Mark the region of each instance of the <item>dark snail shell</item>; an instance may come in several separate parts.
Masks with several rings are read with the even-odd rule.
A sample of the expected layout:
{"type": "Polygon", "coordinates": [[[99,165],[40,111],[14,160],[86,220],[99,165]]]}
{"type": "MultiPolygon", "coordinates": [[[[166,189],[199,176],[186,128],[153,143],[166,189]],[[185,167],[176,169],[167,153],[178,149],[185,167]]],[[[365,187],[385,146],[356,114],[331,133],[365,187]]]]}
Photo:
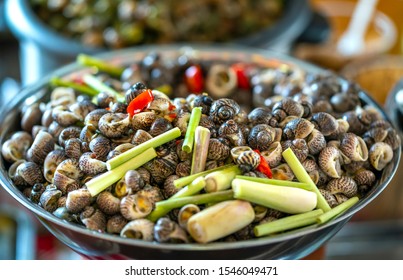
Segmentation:
{"type": "Polygon", "coordinates": [[[110,140],[107,138],[101,135],[99,135],[95,138],[93,138],[89,144],[89,147],[92,152],[93,152],[97,159],[102,160],[104,160],[110,151],[111,150],[110,145],[110,140]]]}
{"type": "Polygon", "coordinates": [[[313,129],[311,133],[307,138],[306,140],[309,151],[309,154],[314,155],[316,155],[320,153],[326,146],[326,140],[324,136],[321,132],[316,129],[313,129]]]}
{"type": "Polygon", "coordinates": [[[307,137],[312,132],[314,128],[314,124],[312,124],[309,120],[302,118],[296,118],[287,123],[283,129],[283,135],[288,139],[292,140],[296,138],[300,138],[303,139],[307,137]]]}
{"type": "Polygon", "coordinates": [[[157,118],[152,124],[149,131],[149,134],[154,137],[159,135],[173,128],[172,124],[167,120],[167,119],[159,117],[161,118],[157,118]]]}
{"type": "Polygon", "coordinates": [[[76,126],[71,126],[69,127],[63,128],[58,137],[58,142],[61,147],[65,147],[65,142],[70,139],[77,138],[79,138],[81,133],[81,128],[76,126]]]}
{"type": "Polygon", "coordinates": [[[31,133],[33,126],[41,124],[42,114],[42,112],[40,108],[39,103],[34,103],[24,110],[21,121],[21,128],[25,131],[31,133]]]}
{"type": "Polygon", "coordinates": [[[272,114],[276,117],[279,122],[283,120],[286,116],[294,116],[299,117],[299,118],[303,116],[305,110],[303,106],[298,102],[289,97],[287,98],[283,98],[282,100],[275,103],[272,109],[272,114]]]}
{"type": "Polygon", "coordinates": [[[276,130],[272,127],[266,124],[257,124],[259,125],[254,126],[251,130],[248,137],[248,143],[252,149],[257,149],[261,151],[267,150],[272,142],[275,141],[276,137],[276,130]]]}
{"type": "Polygon", "coordinates": [[[118,138],[124,135],[129,130],[130,126],[130,119],[127,114],[119,113],[107,113],[101,117],[98,123],[98,127],[102,134],[109,138],[118,138]]]}
{"type": "Polygon", "coordinates": [[[32,161],[40,165],[42,165],[48,153],[50,153],[53,149],[54,151],[55,143],[53,137],[49,133],[41,130],[35,138],[33,143],[27,152],[27,158],[32,161]]]}
{"type": "Polygon", "coordinates": [[[109,111],[105,109],[96,109],[90,112],[85,116],[84,123],[86,126],[91,125],[95,127],[96,128],[98,128],[98,123],[102,116],[108,113],[109,113],[109,111]]]}
{"type": "Polygon", "coordinates": [[[79,188],[81,189],[74,190],[68,193],[65,206],[70,213],[80,213],[83,209],[91,204],[93,200],[91,195],[89,191],[85,188],[79,188]]]}
{"type": "Polygon", "coordinates": [[[230,147],[218,139],[216,138],[210,138],[209,142],[207,159],[212,160],[219,160],[217,161],[225,160],[230,154],[230,147]]]}
{"type": "Polygon", "coordinates": [[[341,141],[340,146],[340,151],[346,156],[350,159],[354,161],[366,161],[368,158],[368,149],[366,144],[362,138],[352,133],[345,133],[341,141]]]}
{"type": "Polygon", "coordinates": [[[68,127],[73,125],[77,123],[80,119],[80,117],[75,114],[76,113],[71,112],[67,106],[58,106],[54,108],[53,107],[52,116],[53,120],[63,127],[68,127]]]}
{"type": "Polygon", "coordinates": [[[93,102],[92,104],[91,100],[85,99],[84,100],[78,101],[75,103],[69,106],[69,110],[79,118],[79,120],[83,121],[90,112],[95,110],[97,107],[93,102]]]}
{"type": "Polygon", "coordinates": [[[132,128],[136,130],[141,129],[147,131],[148,131],[153,123],[156,119],[157,118],[157,114],[154,112],[141,112],[137,114],[136,114],[130,119],[131,125],[132,128]]]}
{"type": "Polygon", "coordinates": [[[76,159],[78,160],[82,154],[82,143],[80,139],[76,138],[74,138],[67,140],[65,143],[65,152],[66,156],[70,158],[76,159]]]}
{"type": "Polygon", "coordinates": [[[32,187],[31,192],[29,196],[30,201],[31,201],[36,204],[38,204],[40,201],[40,197],[45,190],[46,190],[46,186],[44,184],[40,183],[37,183],[32,187]]]}
{"type": "Polygon", "coordinates": [[[40,197],[40,204],[46,211],[51,212],[55,211],[58,207],[58,201],[61,196],[62,196],[62,192],[52,185],[49,185],[45,190],[40,197]]]}
{"type": "Polygon", "coordinates": [[[37,164],[33,162],[28,162],[26,161],[22,163],[17,167],[16,172],[29,186],[33,186],[37,183],[44,183],[45,180],[42,173],[41,167],[37,164]]]}
{"type": "Polygon", "coordinates": [[[328,146],[323,149],[320,153],[318,158],[318,162],[319,166],[321,169],[323,171],[329,176],[333,178],[340,178],[340,177],[342,173],[341,164],[342,166],[342,160],[340,151],[336,148],[332,146],[328,146]]]}
{"type": "Polygon", "coordinates": [[[87,152],[83,154],[82,154],[80,158],[79,159],[79,167],[85,174],[90,175],[96,175],[100,173],[104,172],[107,170],[106,163],[100,160],[98,160],[95,154],[91,152],[87,152]]]}
{"type": "Polygon", "coordinates": [[[81,211],[80,218],[81,222],[85,225],[87,229],[95,231],[104,232],[106,229],[106,217],[104,213],[102,213],[102,211],[91,206],[87,206],[82,213],[81,211]]]}
{"type": "Polygon", "coordinates": [[[107,191],[102,191],[104,192],[99,193],[96,199],[96,202],[98,207],[101,211],[107,215],[114,215],[119,213],[120,211],[120,199],[114,196],[111,192],[107,191]]]}
{"type": "Polygon", "coordinates": [[[122,215],[118,214],[110,217],[108,217],[106,227],[106,232],[113,234],[119,234],[126,225],[128,222],[122,215]]]}
{"type": "Polygon", "coordinates": [[[213,99],[209,96],[206,94],[200,94],[195,97],[193,101],[193,107],[201,107],[202,109],[202,114],[208,115],[210,111],[211,106],[213,102],[213,99]]]}
{"type": "Polygon", "coordinates": [[[327,184],[326,189],[333,195],[341,193],[349,198],[354,196],[357,195],[358,190],[357,185],[353,178],[345,176],[341,176],[340,178],[333,179],[327,184]]]}
{"type": "Polygon", "coordinates": [[[177,152],[170,152],[169,154],[163,157],[154,159],[146,163],[144,166],[150,173],[152,177],[155,181],[158,184],[163,182],[166,178],[174,173],[178,164],[178,157],[176,153],[177,152]]]}
{"type": "Polygon", "coordinates": [[[146,90],[147,90],[147,88],[145,84],[141,82],[137,82],[128,89],[125,94],[126,103],[129,104],[133,99],[146,90]]]}
{"type": "Polygon", "coordinates": [[[159,219],[158,219],[155,225],[154,226],[154,239],[159,242],[163,243],[170,242],[177,243],[178,241],[181,242],[188,243],[189,241],[186,233],[184,229],[180,227],[177,223],[169,219],[169,218],[164,217],[159,219]]]}
{"type": "Polygon", "coordinates": [[[163,185],[162,192],[163,195],[165,199],[167,199],[175,194],[180,190],[174,186],[174,181],[180,178],[178,175],[174,174],[174,175],[169,176],[165,181],[163,185]]]}
{"type": "Polygon", "coordinates": [[[226,139],[234,146],[242,146],[246,144],[246,140],[243,135],[242,131],[238,125],[234,120],[230,119],[223,123],[220,127],[218,131],[218,136],[226,139]]]}
{"type": "Polygon", "coordinates": [[[274,118],[269,108],[264,107],[258,107],[254,109],[248,114],[248,121],[254,126],[258,124],[265,124],[269,125],[273,127],[276,127],[278,123],[276,118],[274,118]]]}
{"type": "Polygon", "coordinates": [[[234,118],[239,113],[241,109],[240,107],[234,100],[226,98],[222,98],[217,100],[212,103],[210,111],[210,115],[213,121],[217,124],[222,124],[227,121],[234,118]]]}
{"type": "Polygon", "coordinates": [[[307,157],[309,153],[309,150],[306,141],[303,139],[296,139],[292,140],[287,140],[282,142],[282,148],[284,151],[288,148],[292,148],[291,149],[294,153],[300,162],[304,162],[307,157]]]}
{"type": "Polygon", "coordinates": [[[324,136],[326,136],[330,135],[336,131],[338,127],[338,123],[335,117],[328,113],[323,112],[319,112],[312,115],[311,121],[315,126],[315,128],[321,132],[324,136]]]}

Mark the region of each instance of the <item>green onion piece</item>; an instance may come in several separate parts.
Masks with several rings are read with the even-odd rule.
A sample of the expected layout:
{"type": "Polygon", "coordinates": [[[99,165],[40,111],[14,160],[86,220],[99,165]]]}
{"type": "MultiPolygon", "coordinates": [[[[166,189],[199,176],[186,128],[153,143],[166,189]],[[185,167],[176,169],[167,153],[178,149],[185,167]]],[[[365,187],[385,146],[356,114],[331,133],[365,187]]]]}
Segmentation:
{"type": "Polygon", "coordinates": [[[250,181],[274,185],[279,186],[285,186],[298,188],[303,189],[310,191],[312,191],[312,189],[310,185],[306,183],[294,182],[295,181],[280,180],[264,178],[253,177],[240,175],[238,175],[234,178],[248,180],[250,181]]]}
{"type": "Polygon", "coordinates": [[[164,144],[174,139],[175,139],[181,135],[180,128],[176,127],[155,137],[130,149],[115,157],[111,159],[106,162],[108,170],[112,170],[129,160],[130,160],[140,154],[146,150],[150,148],[155,148],[164,144]]]}
{"type": "Polygon", "coordinates": [[[211,173],[216,171],[221,170],[235,166],[236,165],[230,164],[226,165],[225,165],[212,169],[208,170],[195,174],[194,174],[174,180],[174,186],[177,188],[181,188],[188,185],[193,181],[200,176],[204,176],[211,173]]]}
{"type": "Polygon", "coordinates": [[[181,197],[189,196],[194,195],[198,193],[205,187],[206,183],[206,182],[203,176],[201,176],[197,178],[188,185],[181,189],[175,194],[168,199],[171,199],[181,197]]]}
{"type": "Polygon", "coordinates": [[[83,85],[70,81],[63,80],[58,77],[52,77],[50,81],[50,84],[53,86],[58,87],[56,86],[64,87],[68,87],[78,91],[86,94],[90,96],[95,96],[99,93],[98,92],[90,87],[83,85]]]}
{"type": "Polygon", "coordinates": [[[232,182],[232,188],[234,192],[234,198],[246,200],[256,204],[291,214],[297,214],[314,210],[317,204],[317,198],[315,193],[307,190],[292,187],[269,185],[271,184],[266,184],[239,179],[234,179],[232,182]]]}
{"type": "Polygon", "coordinates": [[[225,191],[217,192],[184,197],[170,199],[162,201],[157,202],[153,211],[146,218],[154,222],[168,213],[175,208],[179,208],[185,205],[190,204],[194,204],[199,205],[203,204],[219,202],[233,199],[233,190],[227,190],[225,191]]]}
{"type": "Polygon", "coordinates": [[[190,174],[195,174],[204,171],[206,163],[209,145],[210,137],[210,130],[204,127],[198,126],[195,131],[195,136],[193,153],[192,157],[191,172],[190,174]]]}
{"type": "Polygon", "coordinates": [[[202,108],[200,107],[194,107],[192,110],[187,128],[185,136],[182,147],[182,150],[188,153],[192,152],[193,145],[194,141],[196,127],[198,126],[201,118],[202,112],[202,108]]]}
{"type": "Polygon", "coordinates": [[[86,74],[84,75],[83,76],[83,81],[89,86],[95,90],[99,92],[105,92],[110,94],[114,96],[120,102],[125,102],[125,97],[120,93],[111,88],[101,81],[96,77],[90,74],[86,74]]]}
{"type": "Polygon", "coordinates": [[[356,196],[354,196],[345,201],[331,209],[331,210],[321,215],[317,218],[317,222],[320,224],[321,224],[325,223],[334,218],[340,214],[344,212],[350,208],[354,205],[359,201],[359,198],[356,196]]]}
{"type": "Polygon", "coordinates": [[[277,233],[310,225],[316,223],[316,219],[322,214],[324,213],[322,209],[317,209],[312,211],[304,213],[281,218],[277,220],[269,222],[255,226],[253,230],[256,237],[259,237],[275,233],[277,233]]]}
{"type": "Polygon", "coordinates": [[[92,179],[85,184],[92,196],[94,196],[101,192],[108,187],[119,180],[125,175],[127,171],[136,169],[140,167],[149,161],[157,156],[156,152],[154,148],[150,148],[128,161],[111,171],[108,171],[92,179]]]}
{"type": "Polygon", "coordinates": [[[241,174],[241,170],[236,165],[229,168],[222,170],[216,171],[205,176],[206,183],[205,190],[207,192],[214,192],[223,190],[228,189],[231,187],[231,183],[232,181],[236,176],[237,175],[241,174]]]}
{"type": "Polygon", "coordinates": [[[283,157],[292,170],[295,175],[300,182],[309,184],[312,189],[312,191],[316,193],[318,202],[317,203],[317,208],[321,209],[325,212],[329,211],[331,208],[311,178],[294,153],[291,148],[288,148],[282,153],[283,157]]]}
{"type": "Polygon", "coordinates": [[[77,61],[80,65],[96,67],[99,71],[107,73],[113,76],[115,76],[120,77],[124,70],[124,68],[110,64],[103,60],[84,54],[79,54],[77,57],[77,61]]]}

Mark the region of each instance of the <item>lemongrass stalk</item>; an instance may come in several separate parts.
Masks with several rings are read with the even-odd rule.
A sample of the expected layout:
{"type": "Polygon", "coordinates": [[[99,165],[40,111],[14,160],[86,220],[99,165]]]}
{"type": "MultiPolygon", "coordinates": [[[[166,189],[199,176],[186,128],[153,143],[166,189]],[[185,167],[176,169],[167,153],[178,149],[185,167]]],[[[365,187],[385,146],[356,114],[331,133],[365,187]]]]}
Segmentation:
{"type": "Polygon", "coordinates": [[[155,137],[132,148],[115,157],[111,159],[106,162],[108,170],[112,170],[122,164],[150,148],[155,148],[160,146],[164,144],[181,136],[180,128],[176,127],[155,137]]]}
{"type": "Polygon", "coordinates": [[[50,83],[52,86],[59,87],[68,87],[78,91],[86,94],[90,96],[96,96],[98,93],[99,92],[95,90],[90,87],[76,83],[72,81],[69,81],[61,79],[58,77],[53,77],[50,79],[50,83]]]}
{"type": "Polygon", "coordinates": [[[294,215],[278,219],[279,220],[272,221],[255,226],[253,230],[256,237],[259,237],[275,233],[278,233],[314,224],[316,223],[316,219],[322,214],[324,213],[322,209],[317,209],[308,212],[294,215]]]}
{"type": "Polygon", "coordinates": [[[198,126],[201,118],[202,112],[202,108],[200,107],[194,107],[192,110],[187,128],[184,140],[182,146],[182,150],[188,153],[192,152],[195,134],[196,127],[198,126]]]}
{"type": "Polygon", "coordinates": [[[331,210],[321,215],[317,218],[317,222],[320,224],[326,223],[327,222],[331,220],[340,214],[348,210],[349,209],[359,201],[359,198],[356,196],[354,196],[345,201],[331,209],[331,210]]]}
{"type": "Polygon", "coordinates": [[[193,153],[192,157],[191,172],[190,174],[194,174],[199,173],[205,170],[210,138],[210,130],[204,127],[198,126],[195,131],[195,136],[193,153]]]}
{"type": "Polygon", "coordinates": [[[199,243],[207,243],[221,238],[227,236],[240,230],[253,222],[255,215],[252,205],[249,202],[240,200],[232,200],[220,202],[197,213],[190,217],[187,224],[187,230],[194,240],[199,243]]]}
{"type": "Polygon", "coordinates": [[[256,204],[291,214],[297,214],[310,211],[316,208],[317,202],[316,193],[302,189],[292,187],[278,186],[266,184],[240,179],[234,179],[232,182],[232,188],[234,192],[234,198],[246,200],[256,204]]]}
{"type": "Polygon", "coordinates": [[[238,175],[234,178],[248,180],[254,182],[264,183],[279,186],[285,186],[298,188],[303,189],[310,191],[312,191],[312,187],[309,185],[310,184],[291,181],[283,180],[272,179],[264,178],[253,177],[240,175],[238,175]]]}
{"type": "Polygon", "coordinates": [[[90,74],[86,74],[84,75],[83,76],[83,81],[90,87],[99,92],[105,92],[110,94],[114,96],[118,101],[122,102],[126,101],[124,95],[116,91],[112,88],[108,86],[96,77],[90,74]]]}
{"type": "Polygon", "coordinates": [[[120,77],[124,70],[124,68],[122,67],[116,66],[98,58],[96,58],[92,56],[84,54],[79,54],[77,57],[76,61],[81,65],[85,66],[89,66],[97,68],[99,71],[107,73],[113,76],[115,76],[120,77]]]}
{"type": "Polygon", "coordinates": [[[282,154],[283,157],[292,170],[295,175],[300,182],[309,184],[312,189],[312,191],[316,193],[317,197],[317,208],[321,209],[325,212],[329,211],[331,208],[324,197],[323,196],[320,192],[316,185],[312,180],[308,173],[307,173],[305,169],[294,153],[291,148],[287,148],[282,154]]]}
{"type": "Polygon", "coordinates": [[[192,196],[183,197],[165,200],[157,202],[153,211],[146,218],[154,222],[168,213],[172,210],[183,206],[189,204],[201,205],[204,204],[224,201],[233,199],[233,190],[228,190],[226,191],[205,194],[201,194],[192,196]]]}
{"type": "Polygon", "coordinates": [[[197,178],[188,185],[181,189],[179,191],[169,198],[170,199],[188,196],[194,195],[198,193],[205,187],[206,183],[206,182],[203,176],[201,176],[197,178]]]}
{"type": "Polygon", "coordinates": [[[188,185],[194,180],[200,176],[204,176],[213,172],[226,169],[231,167],[236,166],[233,164],[227,164],[229,165],[225,165],[212,169],[208,170],[198,173],[194,174],[184,177],[174,180],[174,186],[177,188],[181,188],[188,185]]]}
{"type": "Polygon", "coordinates": [[[205,191],[208,192],[214,192],[228,189],[231,187],[231,183],[235,176],[241,174],[241,170],[236,165],[229,168],[211,173],[205,176],[206,185],[205,187],[205,191]]]}
{"type": "Polygon", "coordinates": [[[111,171],[108,171],[92,179],[85,184],[92,196],[94,196],[101,192],[108,187],[121,179],[125,175],[127,171],[139,168],[141,166],[157,156],[156,152],[154,148],[150,148],[128,161],[111,171]]]}

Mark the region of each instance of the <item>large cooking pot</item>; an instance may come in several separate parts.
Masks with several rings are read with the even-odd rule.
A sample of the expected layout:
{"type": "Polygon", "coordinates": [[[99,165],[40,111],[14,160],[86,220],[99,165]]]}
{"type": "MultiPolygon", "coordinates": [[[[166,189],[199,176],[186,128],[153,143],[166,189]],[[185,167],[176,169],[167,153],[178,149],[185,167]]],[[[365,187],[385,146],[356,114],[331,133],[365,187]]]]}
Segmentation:
{"type": "MultiPolygon", "coordinates": [[[[0,177],[1,185],[24,207],[35,215],[44,226],[62,242],[80,254],[89,258],[100,259],[207,259],[295,259],[302,258],[321,246],[335,235],[350,219],[353,215],[362,209],[377,197],[388,185],[396,171],[400,160],[401,153],[400,149],[395,149],[393,159],[383,171],[381,177],[373,188],[351,208],[333,220],[320,226],[314,225],[290,232],[251,240],[232,242],[215,242],[208,244],[162,244],[124,238],[117,236],[88,230],[80,226],[60,219],[28,200],[14,185],[7,173],[7,165],[2,157],[0,161],[0,177]]],[[[289,67],[299,67],[314,74],[323,73],[323,69],[284,55],[258,49],[222,46],[209,47],[203,46],[191,46],[196,52],[200,59],[208,61],[212,59],[216,61],[252,61],[262,66],[283,64],[289,67]]],[[[89,71],[74,63],[66,66],[41,79],[32,85],[26,87],[12,101],[1,108],[0,131],[0,146],[12,132],[18,129],[20,121],[20,110],[24,105],[47,99],[46,89],[51,76],[68,77],[72,72],[77,73],[89,71]]],[[[145,46],[103,54],[98,56],[113,63],[127,63],[139,61],[152,50],[159,52],[162,56],[177,56],[182,46],[173,45],[163,47],[153,46],[145,46]]],[[[364,92],[360,92],[359,97],[362,103],[372,106],[381,112],[384,118],[389,119],[381,107],[368,95],[364,92]]],[[[341,83],[348,82],[340,78],[341,83]]]]}
{"type": "MultiPolygon", "coordinates": [[[[5,16],[8,27],[14,36],[20,40],[21,81],[23,85],[36,81],[44,75],[57,68],[69,62],[73,61],[77,54],[84,52],[89,53],[96,53],[104,51],[106,49],[98,49],[85,46],[56,32],[48,27],[45,23],[41,21],[33,11],[27,0],[14,0],[10,1],[5,1],[5,16]]],[[[275,49],[287,52],[296,40],[306,40],[319,42],[324,40],[327,36],[329,32],[329,26],[325,18],[313,12],[307,0],[285,0],[285,5],[282,17],[272,26],[261,31],[243,38],[238,39],[233,42],[241,45],[275,49]]]]}

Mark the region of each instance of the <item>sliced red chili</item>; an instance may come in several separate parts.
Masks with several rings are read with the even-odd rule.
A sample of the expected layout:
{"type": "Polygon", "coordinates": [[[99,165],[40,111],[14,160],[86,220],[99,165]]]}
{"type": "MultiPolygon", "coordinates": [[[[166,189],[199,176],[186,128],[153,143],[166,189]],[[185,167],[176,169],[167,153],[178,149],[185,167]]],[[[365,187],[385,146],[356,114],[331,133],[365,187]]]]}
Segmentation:
{"type": "Polygon", "coordinates": [[[231,66],[231,67],[234,71],[236,74],[237,78],[237,82],[238,88],[245,89],[250,89],[250,84],[249,79],[246,73],[247,71],[248,66],[246,64],[242,63],[236,63],[231,66]]]}
{"type": "Polygon", "coordinates": [[[131,101],[127,107],[127,113],[131,116],[132,116],[139,113],[148,107],[148,106],[154,99],[154,97],[151,90],[147,89],[137,96],[131,101]]]}
{"type": "Polygon", "coordinates": [[[272,172],[269,165],[266,160],[261,154],[259,150],[253,150],[258,153],[260,157],[260,163],[256,169],[257,170],[262,173],[266,175],[267,177],[271,179],[273,176],[272,177],[272,172]]]}
{"type": "Polygon", "coordinates": [[[204,86],[204,79],[202,70],[200,66],[201,65],[193,65],[186,69],[185,74],[185,81],[188,91],[192,93],[202,93],[204,86]]]}

